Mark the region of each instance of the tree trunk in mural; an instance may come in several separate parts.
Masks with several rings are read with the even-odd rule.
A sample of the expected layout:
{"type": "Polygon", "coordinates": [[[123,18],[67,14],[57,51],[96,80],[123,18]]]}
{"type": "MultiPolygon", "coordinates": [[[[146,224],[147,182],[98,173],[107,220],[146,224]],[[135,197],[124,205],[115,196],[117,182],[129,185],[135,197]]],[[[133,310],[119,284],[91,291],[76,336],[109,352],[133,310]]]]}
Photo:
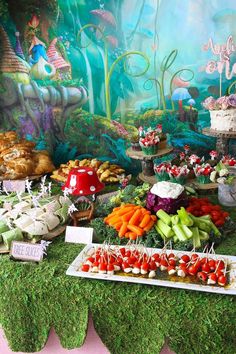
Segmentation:
{"type": "Polygon", "coordinates": [[[64,87],[59,85],[56,87],[51,86],[45,87],[39,87],[35,81],[32,81],[28,84],[17,83],[12,79],[7,77],[3,77],[1,83],[3,91],[0,98],[0,106],[1,106],[6,119],[9,118],[9,113],[15,106],[20,106],[23,113],[30,117],[38,135],[41,129],[37,119],[37,111],[33,109],[31,103],[36,100],[38,105],[38,110],[40,113],[44,113],[47,106],[56,107],[62,107],[62,112],[59,124],[59,129],[61,137],[63,137],[66,120],[75,109],[79,108],[84,104],[85,104],[88,98],[86,90],[82,87],[64,87]]]}

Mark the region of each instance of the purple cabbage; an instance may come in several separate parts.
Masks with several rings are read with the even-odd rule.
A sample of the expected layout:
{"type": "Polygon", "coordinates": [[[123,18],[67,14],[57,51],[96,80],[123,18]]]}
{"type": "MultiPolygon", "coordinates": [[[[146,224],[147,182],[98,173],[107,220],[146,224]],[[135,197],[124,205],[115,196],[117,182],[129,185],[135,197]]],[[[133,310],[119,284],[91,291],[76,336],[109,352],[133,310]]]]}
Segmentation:
{"type": "Polygon", "coordinates": [[[175,199],[171,198],[162,198],[150,192],[148,192],[146,200],[146,208],[152,212],[155,213],[160,209],[162,209],[163,210],[169,214],[175,214],[179,208],[183,207],[187,207],[189,203],[188,198],[185,193],[185,192],[181,193],[179,197],[175,199]]]}

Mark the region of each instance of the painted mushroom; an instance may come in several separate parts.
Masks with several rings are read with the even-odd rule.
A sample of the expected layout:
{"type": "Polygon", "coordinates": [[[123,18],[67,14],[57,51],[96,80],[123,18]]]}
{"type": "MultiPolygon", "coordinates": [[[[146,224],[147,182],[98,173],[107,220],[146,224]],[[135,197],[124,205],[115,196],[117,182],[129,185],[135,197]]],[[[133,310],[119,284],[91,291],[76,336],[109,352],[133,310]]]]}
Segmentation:
{"type": "Polygon", "coordinates": [[[183,103],[182,102],[183,100],[190,99],[192,98],[187,89],[182,87],[180,88],[176,88],[172,94],[171,99],[174,101],[178,101],[179,107],[180,116],[180,120],[183,121],[184,119],[183,103]]]}
{"type": "Polygon", "coordinates": [[[214,150],[213,150],[209,152],[209,154],[211,158],[211,160],[216,160],[214,159],[218,157],[218,152],[214,150]]]}
{"type": "Polygon", "coordinates": [[[193,106],[197,103],[195,101],[192,97],[191,99],[189,99],[187,103],[189,104],[190,110],[191,111],[193,106]]]}
{"type": "Polygon", "coordinates": [[[182,110],[183,108],[182,101],[187,99],[191,99],[192,98],[187,89],[182,87],[180,88],[176,88],[173,93],[171,97],[172,100],[174,101],[178,101],[179,105],[179,110],[182,110]]]}
{"type": "Polygon", "coordinates": [[[104,27],[110,26],[111,27],[116,28],[116,21],[112,13],[109,11],[101,9],[97,9],[90,11],[90,13],[98,18],[100,23],[98,23],[104,27]]]}

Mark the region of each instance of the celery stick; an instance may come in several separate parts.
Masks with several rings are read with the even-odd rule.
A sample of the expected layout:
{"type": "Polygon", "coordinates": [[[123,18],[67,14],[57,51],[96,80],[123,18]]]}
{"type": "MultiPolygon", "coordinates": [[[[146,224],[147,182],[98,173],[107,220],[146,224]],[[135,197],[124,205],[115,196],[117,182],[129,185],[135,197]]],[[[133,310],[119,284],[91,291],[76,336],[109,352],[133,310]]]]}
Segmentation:
{"type": "Polygon", "coordinates": [[[173,238],[174,243],[178,242],[178,238],[175,234],[173,238]]]}
{"type": "Polygon", "coordinates": [[[166,224],[169,225],[171,224],[171,218],[164,210],[160,209],[161,210],[158,210],[156,214],[159,218],[160,219],[166,224]]]}
{"type": "Polygon", "coordinates": [[[177,215],[173,215],[171,218],[172,225],[175,225],[179,223],[179,216],[177,215]]]}
{"type": "Polygon", "coordinates": [[[186,241],[188,239],[182,229],[180,224],[175,225],[173,227],[173,231],[174,231],[176,236],[178,237],[179,241],[186,241]]]}
{"type": "Polygon", "coordinates": [[[181,206],[180,210],[177,211],[179,217],[181,222],[181,224],[188,226],[192,226],[193,225],[193,221],[188,213],[183,206],[182,208],[181,206]]]}
{"type": "Polygon", "coordinates": [[[201,243],[200,238],[199,231],[197,227],[193,227],[192,229],[193,235],[193,244],[195,248],[197,248],[201,247],[201,243]]]}
{"type": "Polygon", "coordinates": [[[211,228],[215,235],[216,236],[221,236],[221,232],[219,230],[212,221],[211,223],[210,221],[210,224],[211,228]]]}
{"type": "Polygon", "coordinates": [[[209,234],[207,232],[200,230],[199,231],[200,240],[201,240],[205,241],[209,239],[209,234]]]}
{"type": "Polygon", "coordinates": [[[185,235],[188,239],[191,239],[193,234],[191,230],[188,226],[184,225],[181,225],[183,231],[185,235]]]}
{"type": "Polygon", "coordinates": [[[163,233],[157,225],[155,225],[155,228],[157,232],[161,237],[164,241],[167,241],[167,239],[163,233]]]}
{"type": "Polygon", "coordinates": [[[165,237],[169,238],[173,236],[174,233],[170,227],[161,220],[159,219],[157,222],[157,226],[162,232],[165,236],[165,237]]]}
{"type": "Polygon", "coordinates": [[[211,216],[209,215],[202,215],[204,216],[200,216],[199,219],[207,220],[211,221],[211,216]]]}

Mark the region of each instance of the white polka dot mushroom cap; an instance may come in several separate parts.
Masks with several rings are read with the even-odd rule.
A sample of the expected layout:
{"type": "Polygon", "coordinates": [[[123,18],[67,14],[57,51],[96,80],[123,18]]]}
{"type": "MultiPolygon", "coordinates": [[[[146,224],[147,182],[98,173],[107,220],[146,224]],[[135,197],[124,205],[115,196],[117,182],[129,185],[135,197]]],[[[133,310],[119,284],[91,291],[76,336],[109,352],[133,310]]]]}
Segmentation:
{"type": "Polygon", "coordinates": [[[92,191],[92,192],[96,190],[95,186],[90,186],[90,191],[92,191]]]}
{"type": "Polygon", "coordinates": [[[93,171],[88,171],[88,173],[87,171],[88,175],[93,175],[93,171]]]}
{"type": "Polygon", "coordinates": [[[87,171],[84,169],[78,169],[77,172],[82,173],[87,171]]]}

